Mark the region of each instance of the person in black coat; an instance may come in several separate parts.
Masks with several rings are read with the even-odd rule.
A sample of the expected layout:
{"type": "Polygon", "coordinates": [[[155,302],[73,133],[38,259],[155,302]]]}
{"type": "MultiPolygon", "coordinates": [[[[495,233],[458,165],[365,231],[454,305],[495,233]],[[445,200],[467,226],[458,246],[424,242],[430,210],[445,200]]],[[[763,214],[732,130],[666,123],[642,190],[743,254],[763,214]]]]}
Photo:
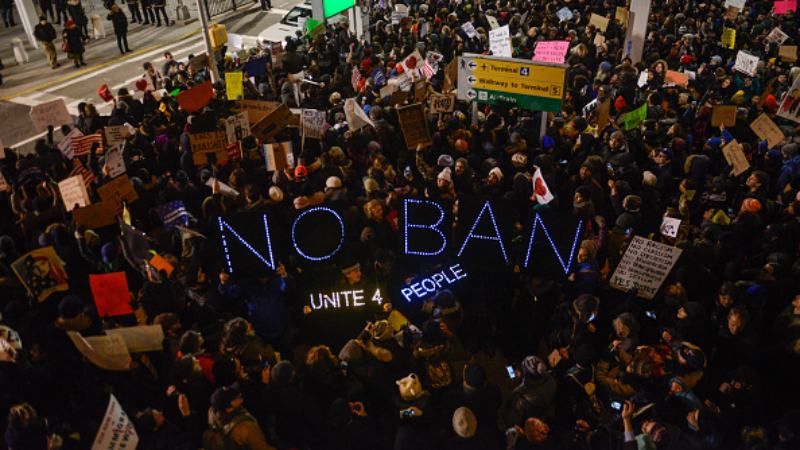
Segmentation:
{"type": "Polygon", "coordinates": [[[112,21],[115,34],[117,38],[117,43],[120,51],[123,55],[127,52],[131,52],[127,41],[128,21],[126,16],[117,4],[113,4],[109,13],[107,19],[112,21]]]}
{"type": "Polygon", "coordinates": [[[62,34],[63,39],[66,41],[67,46],[66,50],[69,58],[73,60],[76,68],[86,64],[84,61],[83,55],[85,51],[83,40],[83,35],[73,19],[71,19],[66,22],[66,27],[62,34]]]}

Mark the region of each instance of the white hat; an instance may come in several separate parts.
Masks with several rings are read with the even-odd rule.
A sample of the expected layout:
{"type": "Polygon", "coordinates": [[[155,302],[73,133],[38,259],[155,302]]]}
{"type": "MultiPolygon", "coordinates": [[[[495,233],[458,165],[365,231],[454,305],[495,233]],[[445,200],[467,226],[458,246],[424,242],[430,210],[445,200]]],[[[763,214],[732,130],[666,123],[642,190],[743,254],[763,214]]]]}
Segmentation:
{"type": "Polygon", "coordinates": [[[326,179],[326,186],[325,184],[326,189],[337,189],[342,187],[342,182],[340,178],[336,176],[331,176],[326,179]]]}
{"type": "Polygon", "coordinates": [[[279,202],[283,201],[284,197],[284,194],[282,190],[277,186],[271,186],[268,191],[269,198],[273,201],[275,202],[279,202]]]}
{"type": "Polygon", "coordinates": [[[304,196],[300,196],[296,197],[293,202],[295,209],[300,210],[305,208],[309,206],[309,201],[308,197],[304,196]]]}
{"type": "Polygon", "coordinates": [[[477,420],[473,412],[468,407],[459,407],[454,412],[452,420],[453,429],[458,436],[464,438],[471,438],[476,434],[477,428],[477,420]]]}

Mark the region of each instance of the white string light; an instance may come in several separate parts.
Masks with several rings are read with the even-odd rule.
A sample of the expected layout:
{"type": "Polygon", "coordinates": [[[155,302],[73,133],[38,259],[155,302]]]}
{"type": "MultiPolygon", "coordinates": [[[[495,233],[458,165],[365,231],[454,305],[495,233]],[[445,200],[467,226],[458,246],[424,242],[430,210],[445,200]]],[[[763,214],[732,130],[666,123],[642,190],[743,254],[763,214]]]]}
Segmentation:
{"type": "Polygon", "coordinates": [[[489,201],[487,200],[476,218],[457,255],[460,258],[467,244],[472,238],[484,240],[496,241],[498,242],[506,264],[508,264],[509,260],[495,219],[494,214],[489,201]],[[489,236],[473,234],[482,216],[488,208],[490,218],[495,232],[495,236],[489,236]]]}
{"type": "Polygon", "coordinates": [[[218,223],[225,256],[229,272],[232,274],[234,270],[225,231],[226,229],[242,244],[254,255],[272,270],[275,270],[275,266],[269,229],[267,215],[263,213],[263,221],[269,261],[262,255],[246,240],[235,231],[228,222],[225,221],[222,217],[218,217],[218,223]]]}
{"type": "Polygon", "coordinates": [[[306,259],[313,261],[321,261],[329,259],[335,255],[341,248],[343,244],[345,236],[345,225],[340,215],[329,207],[319,206],[304,210],[295,220],[292,226],[291,236],[292,240],[292,244],[297,253],[306,259]],[[318,211],[327,212],[333,215],[337,220],[340,226],[341,233],[338,245],[330,254],[319,257],[308,255],[302,251],[297,243],[296,234],[296,228],[299,221],[306,215],[318,211]]]}
{"type": "Polygon", "coordinates": [[[427,256],[435,256],[441,254],[447,246],[447,239],[444,233],[438,228],[444,220],[445,213],[442,207],[437,203],[432,201],[412,199],[404,199],[404,227],[403,231],[404,249],[406,255],[427,256]],[[428,229],[437,233],[441,238],[442,244],[438,250],[434,252],[410,250],[409,239],[409,228],[428,229]],[[418,204],[425,204],[435,206],[439,212],[439,217],[435,223],[430,225],[419,224],[413,223],[409,223],[409,203],[418,204]]]}
{"type": "Polygon", "coordinates": [[[569,255],[566,263],[565,263],[558,250],[546,226],[538,213],[537,213],[534,219],[533,223],[525,260],[524,267],[527,268],[531,257],[532,248],[538,226],[540,224],[550,245],[563,269],[565,274],[569,273],[580,235],[581,229],[583,224],[583,220],[579,220],[576,230],[575,235],[569,255]]]}

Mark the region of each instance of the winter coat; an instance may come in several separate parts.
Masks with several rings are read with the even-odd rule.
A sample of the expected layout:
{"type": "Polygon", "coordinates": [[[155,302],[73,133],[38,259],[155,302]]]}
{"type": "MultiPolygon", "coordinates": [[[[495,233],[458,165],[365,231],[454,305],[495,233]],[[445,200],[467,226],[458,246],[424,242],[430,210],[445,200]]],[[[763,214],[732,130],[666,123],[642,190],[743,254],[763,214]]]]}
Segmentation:
{"type": "Polygon", "coordinates": [[[52,24],[47,23],[45,24],[37,24],[34,30],[34,35],[37,40],[41,42],[51,42],[55,40],[57,36],[56,31],[52,24]]]}
{"type": "Polygon", "coordinates": [[[549,373],[543,376],[537,377],[528,377],[516,388],[512,392],[503,408],[502,415],[506,427],[510,427],[516,425],[522,426],[527,418],[532,417],[548,417],[553,415],[552,406],[552,402],[556,395],[558,385],[555,379],[549,373]]]}
{"type": "Polygon", "coordinates": [[[125,14],[120,10],[115,11],[108,14],[107,19],[112,21],[114,31],[116,35],[123,35],[127,34],[128,28],[128,20],[125,14]]]}
{"type": "Polygon", "coordinates": [[[69,29],[64,30],[63,34],[63,38],[67,41],[67,53],[72,54],[83,54],[85,50],[83,42],[83,35],[78,27],[74,27],[69,29]]]}

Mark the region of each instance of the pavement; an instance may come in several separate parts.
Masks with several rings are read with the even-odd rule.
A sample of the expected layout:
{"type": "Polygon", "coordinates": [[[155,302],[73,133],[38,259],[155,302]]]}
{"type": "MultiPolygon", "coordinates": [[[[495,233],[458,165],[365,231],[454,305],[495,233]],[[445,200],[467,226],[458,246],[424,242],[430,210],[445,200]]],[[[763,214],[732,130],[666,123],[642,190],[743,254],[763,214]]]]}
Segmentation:
{"type": "MultiPolygon", "coordinates": [[[[134,82],[143,75],[143,62],[152,62],[160,69],[164,52],[170,51],[177,60],[187,60],[190,55],[201,53],[204,48],[196,11],[190,9],[190,20],[169,26],[156,27],[130,24],[128,42],[133,52],[121,56],[109,21],[106,25],[107,37],[89,41],[84,58],[88,65],[77,69],[59,49],[60,68],[50,69],[42,50],[26,47],[31,62],[16,66],[9,44],[3,45],[0,54],[5,68],[2,72],[4,82],[0,88],[0,141],[6,147],[11,147],[22,153],[31,151],[36,140],[45,135],[35,130],[29,116],[30,107],[59,98],[63,98],[71,115],[77,115],[77,104],[86,101],[94,103],[101,115],[110,113],[111,105],[103,103],[97,94],[97,88],[106,83],[113,92],[126,85],[133,93],[134,82]]],[[[260,31],[277,22],[296,4],[303,0],[272,0],[273,8],[270,12],[262,12],[258,4],[248,2],[234,11],[215,17],[212,21],[224,24],[229,33],[256,36],[260,31]]],[[[9,43],[12,37],[20,37],[27,43],[23,28],[19,25],[13,28],[0,30],[0,43],[9,43]]],[[[175,9],[167,13],[174,21],[175,9]]],[[[56,132],[56,139],[60,138],[60,132],[56,132]]]]}

